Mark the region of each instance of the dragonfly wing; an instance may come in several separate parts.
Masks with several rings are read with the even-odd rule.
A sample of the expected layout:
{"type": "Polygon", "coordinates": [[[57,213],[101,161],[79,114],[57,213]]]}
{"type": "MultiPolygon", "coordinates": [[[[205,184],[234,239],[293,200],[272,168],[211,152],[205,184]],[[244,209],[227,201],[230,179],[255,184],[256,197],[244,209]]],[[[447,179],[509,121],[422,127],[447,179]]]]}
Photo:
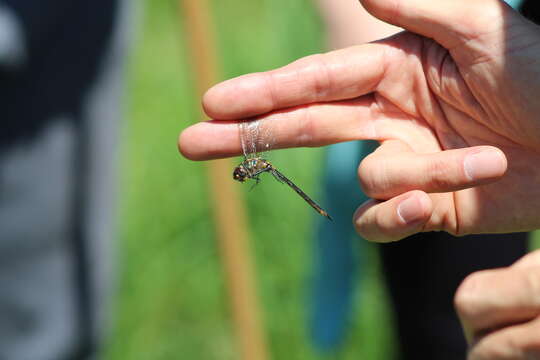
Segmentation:
{"type": "Polygon", "coordinates": [[[272,134],[268,126],[266,126],[266,120],[253,120],[251,121],[245,121],[239,123],[240,136],[242,148],[245,157],[248,158],[261,157],[263,153],[271,149],[274,141],[272,134]]]}
{"type": "Polygon", "coordinates": [[[240,138],[243,154],[246,159],[254,157],[256,153],[256,140],[253,136],[253,130],[250,126],[250,123],[246,121],[247,122],[241,122],[238,124],[239,128],[240,138]]]}
{"type": "Polygon", "coordinates": [[[256,120],[258,129],[257,132],[257,149],[260,156],[265,158],[267,157],[262,154],[272,149],[275,142],[275,137],[271,130],[270,126],[268,126],[268,121],[272,121],[267,119],[256,120]]]}

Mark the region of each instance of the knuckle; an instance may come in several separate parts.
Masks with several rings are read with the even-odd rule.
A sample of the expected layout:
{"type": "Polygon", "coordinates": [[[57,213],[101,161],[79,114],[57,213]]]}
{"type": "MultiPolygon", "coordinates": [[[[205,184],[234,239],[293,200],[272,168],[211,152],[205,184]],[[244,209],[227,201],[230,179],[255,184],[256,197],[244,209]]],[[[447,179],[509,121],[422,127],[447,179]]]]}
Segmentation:
{"type": "Polygon", "coordinates": [[[380,197],[383,193],[384,183],[383,171],[381,169],[381,162],[377,161],[376,157],[372,153],[362,160],[358,168],[358,177],[361,189],[367,196],[372,198],[376,198],[380,197]]]}
{"type": "Polygon", "coordinates": [[[429,184],[436,189],[448,189],[455,185],[455,178],[452,172],[453,168],[447,161],[441,161],[438,159],[430,162],[428,166],[428,170],[426,173],[429,177],[429,184]]]}
{"type": "Polygon", "coordinates": [[[330,91],[333,85],[329,67],[328,67],[325,54],[318,53],[318,54],[309,55],[290,64],[296,69],[298,78],[305,78],[309,79],[308,83],[308,90],[312,95],[312,101],[315,102],[325,98],[330,91]]]}
{"type": "Polygon", "coordinates": [[[524,274],[524,285],[531,299],[537,303],[534,305],[540,305],[540,267],[536,267],[534,268],[530,268],[523,270],[524,274]]]}
{"type": "Polygon", "coordinates": [[[317,134],[317,126],[315,118],[313,116],[313,110],[312,106],[306,106],[301,109],[303,116],[298,119],[296,127],[297,131],[296,137],[297,141],[296,145],[301,147],[308,146],[312,143],[315,138],[319,137],[319,134],[317,134]]]}
{"type": "Polygon", "coordinates": [[[525,359],[523,350],[518,339],[512,336],[503,335],[495,333],[494,335],[488,335],[477,342],[471,349],[469,353],[468,360],[512,360],[525,359]]]}
{"type": "Polygon", "coordinates": [[[467,318],[475,317],[480,312],[483,307],[482,299],[478,291],[480,286],[483,281],[485,272],[481,271],[482,272],[476,272],[469,275],[464,279],[456,291],[454,298],[454,305],[456,310],[462,317],[467,318]]]}
{"type": "Polygon", "coordinates": [[[317,54],[313,56],[314,63],[315,61],[317,71],[314,73],[312,87],[313,85],[313,93],[315,94],[317,100],[324,99],[329,92],[331,91],[332,87],[332,78],[327,64],[325,60],[326,56],[323,54],[317,54]]]}
{"type": "Polygon", "coordinates": [[[540,320],[538,318],[529,324],[530,328],[528,328],[526,333],[520,336],[514,340],[514,344],[524,355],[523,359],[540,359],[540,320]]]}

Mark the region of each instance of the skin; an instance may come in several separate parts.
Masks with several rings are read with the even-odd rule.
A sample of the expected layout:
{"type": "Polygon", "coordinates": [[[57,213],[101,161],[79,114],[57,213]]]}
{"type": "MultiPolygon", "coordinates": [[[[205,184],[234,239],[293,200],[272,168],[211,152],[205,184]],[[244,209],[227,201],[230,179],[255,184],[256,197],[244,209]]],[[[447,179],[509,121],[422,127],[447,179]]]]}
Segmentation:
{"type": "Polygon", "coordinates": [[[364,190],[373,200],[360,206],[354,215],[354,226],[363,237],[378,242],[394,241],[420,231],[443,230],[455,235],[477,233],[526,231],[540,227],[539,207],[540,199],[540,165],[540,142],[540,29],[497,0],[448,0],[433,2],[426,0],[366,0],[361,2],[372,15],[408,30],[381,41],[306,57],[277,70],[246,75],[221,83],[208,90],[203,99],[203,108],[212,121],[197,124],[184,130],[179,139],[179,150],[186,157],[197,161],[236,155],[241,151],[236,122],[248,118],[262,118],[276,136],[276,147],[320,146],[345,141],[374,138],[382,143],[377,151],[362,162],[359,168],[359,181],[364,190]]]}
{"type": "MultiPolygon", "coordinates": [[[[373,16],[406,30],[388,39],[304,58],[279,69],[242,76],[214,86],[203,97],[203,108],[212,121],[199,123],[184,130],[179,139],[179,151],[191,160],[205,160],[236,155],[241,152],[237,121],[255,118],[262,119],[275,136],[277,148],[322,146],[339,142],[372,139],[380,141],[381,147],[360,164],[358,171],[359,183],[373,200],[361,205],[353,216],[355,228],[365,239],[381,242],[395,241],[421,231],[441,230],[454,234],[530,231],[540,227],[540,29],[497,0],[361,0],[362,4],[373,16]]],[[[466,279],[456,294],[456,306],[471,345],[469,360],[500,359],[540,359],[540,256],[538,252],[524,258],[510,268],[475,273],[466,279]]]]}
{"type": "Polygon", "coordinates": [[[370,15],[357,1],[351,0],[340,1],[330,0],[316,0],[319,10],[319,14],[323,18],[327,37],[327,44],[330,49],[338,49],[385,38],[403,30],[402,29],[379,20],[370,15]]]}
{"type": "Polygon", "coordinates": [[[514,360],[520,359],[527,360],[540,359],[540,251],[535,251],[522,258],[518,262],[507,268],[479,271],[468,276],[458,289],[455,299],[455,304],[467,337],[471,345],[467,360],[514,360]]]}

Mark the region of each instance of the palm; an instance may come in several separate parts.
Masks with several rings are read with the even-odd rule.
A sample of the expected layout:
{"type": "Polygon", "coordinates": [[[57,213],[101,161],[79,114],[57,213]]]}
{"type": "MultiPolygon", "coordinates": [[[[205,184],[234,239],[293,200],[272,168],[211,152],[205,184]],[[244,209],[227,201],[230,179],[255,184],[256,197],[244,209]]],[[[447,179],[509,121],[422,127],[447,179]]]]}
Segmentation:
{"type": "MultiPolygon", "coordinates": [[[[535,116],[522,111],[519,101],[530,92],[537,93],[524,85],[522,89],[502,77],[512,74],[512,69],[497,69],[497,65],[481,63],[458,66],[447,50],[433,41],[411,34],[403,33],[384,43],[390,44],[393,49],[386,51],[388,67],[385,77],[379,84],[375,93],[372,111],[376,112],[376,131],[380,139],[401,141],[416,153],[431,153],[445,150],[483,145],[493,145],[502,150],[508,158],[510,168],[504,178],[492,184],[453,192],[432,194],[433,201],[441,211],[435,211],[430,221],[426,225],[426,230],[445,230],[455,234],[487,231],[492,232],[503,231],[519,219],[520,227],[513,230],[526,230],[539,221],[536,213],[529,210],[527,204],[533,198],[540,201],[540,193],[533,193],[540,182],[540,174],[532,164],[540,164],[540,148],[536,139],[540,138],[540,125],[529,122],[535,116]],[[490,90],[484,72],[499,73],[501,77],[490,90]],[[517,91],[522,93],[517,102],[512,102],[517,91]]],[[[409,189],[395,188],[391,192],[375,194],[378,198],[387,199],[409,189]]]]}

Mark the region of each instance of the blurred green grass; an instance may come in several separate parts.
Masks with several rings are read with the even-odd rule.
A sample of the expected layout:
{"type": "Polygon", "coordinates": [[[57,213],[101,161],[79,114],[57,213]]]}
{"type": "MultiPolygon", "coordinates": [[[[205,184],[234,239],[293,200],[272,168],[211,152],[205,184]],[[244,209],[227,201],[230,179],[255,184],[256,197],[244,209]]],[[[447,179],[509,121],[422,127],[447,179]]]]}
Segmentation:
{"type": "MultiPolygon", "coordinates": [[[[119,295],[117,300],[115,326],[106,353],[106,359],[238,359],[208,199],[206,174],[202,163],[191,162],[180,157],[176,149],[177,133],[198,119],[198,103],[192,83],[192,71],[186,51],[182,20],[176,1],[146,1],[141,34],[137,39],[130,70],[128,119],[124,133],[121,233],[119,295]]],[[[375,276],[369,276],[369,295],[361,300],[372,308],[353,323],[355,336],[351,335],[340,354],[329,356],[316,355],[309,344],[306,318],[309,290],[312,227],[315,213],[276,181],[266,181],[255,190],[257,196],[246,196],[257,275],[257,283],[269,348],[273,359],[357,358],[362,354],[371,354],[365,358],[383,358],[388,348],[378,344],[386,327],[369,328],[375,318],[387,319],[383,297],[375,276]]],[[[322,49],[323,29],[310,0],[264,0],[252,1],[231,0],[212,2],[224,78],[272,68],[322,49]]],[[[273,152],[272,158],[290,176],[316,198],[321,151],[317,149],[297,149],[273,152]]],[[[233,181],[228,174],[223,174],[223,181],[233,181]]]]}
{"type": "MultiPolygon", "coordinates": [[[[187,56],[181,15],[176,0],[146,1],[141,34],[137,39],[130,70],[128,119],[124,132],[120,261],[119,294],[115,309],[115,326],[105,353],[105,359],[153,359],[238,359],[232,325],[208,199],[208,189],[204,165],[183,159],[176,150],[177,135],[184,128],[198,120],[199,101],[192,83],[193,70],[187,56]]],[[[248,196],[248,186],[243,187],[249,213],[251,244],[256,265],[257,283],[271,359],[387,359],[393,353],[391,324],[385,295],[378,275],[376,256],[368,268],[362,294],[358,296],[359,308],[351,325],[351,332],[339,354],[323,355],[315,353],[309,342],[307,327],[307,312],[310,278],[311,240],[314,216],[313,210],[277,182],[268,179],[248,196]]],[[[213,0],[212,4],[223,74],[227,78],[248,72],[266,70],[323,49],[323,28],[310,0],[233,0],[223,1],[213,0]]],[[[287,174],[317,199],[321,149],[293,149],[273,152],[272,159],[287,174]]],[[[229,174],[223,174],[223,181],[233,181],[229,174]]]]}

